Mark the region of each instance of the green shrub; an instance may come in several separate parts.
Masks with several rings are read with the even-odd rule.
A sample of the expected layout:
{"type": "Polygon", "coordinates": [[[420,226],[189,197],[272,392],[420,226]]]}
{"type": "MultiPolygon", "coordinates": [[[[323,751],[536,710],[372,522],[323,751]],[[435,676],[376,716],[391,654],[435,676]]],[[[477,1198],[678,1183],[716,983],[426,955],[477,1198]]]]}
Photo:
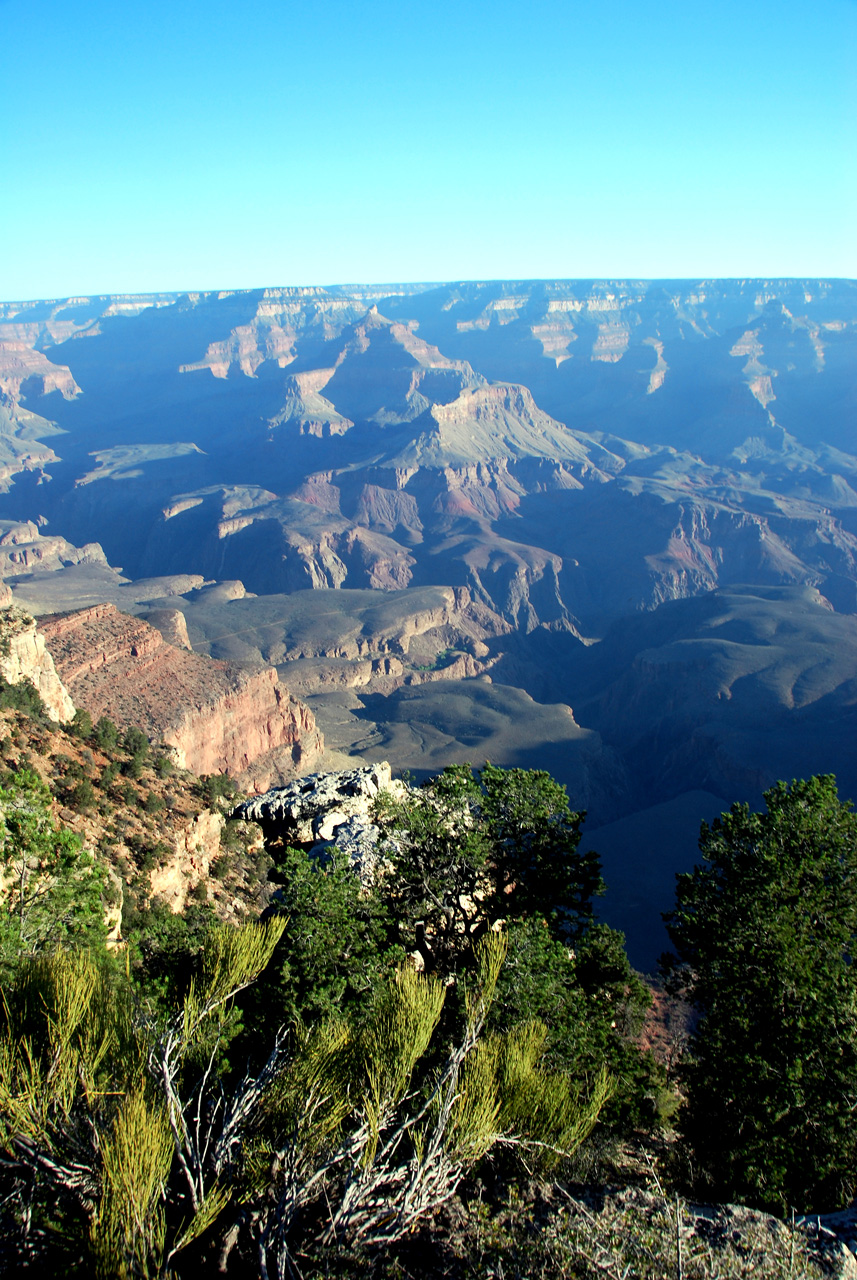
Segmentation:
{"type": "Polygon", "coordinates": [[[310,1024],[338,1012],[353,1013],[368,1009],[373,994],[386,973],[405,958],[403,949],[391,941],[392,925],[387,908],[378,893],[364,892],[346,857],[335,851],[323,864],[302,850],[288,849],[272,877],[280,886],[275,895],[276,910],[291,922],[279,943],[271,965],[247,997],[247,1025],[266,1027],[272,1033],[271,1018],[290,1023],[306,1022],[310,1024]]]}
{"type": "Polygon", "coordinates": [[[573,1150],[590,1130],[611,1086],[603,1075],[584,1090],[577,1081],[545,1069],[540,1058],[545,1029],[529,1022],[499,1037],[484,1029],[506,945],[493,934],[478,948],[462,1034],[457,1041],[436,1043],[446,987],[405,967],[388,976],[369,1016],[358,1025],[337,1015],[289,1040],[278,1036],[257,1071],[229,1070],[223,1058],[232,1033],[235,995],[258,978],[287,926],[283,919],[264,926],[208,929],[180,992],[170,980],[158,1016],[140,1017],[129,979],[91,957],[63,953],[22,961],[0,1007],[0,1176],[5,1222],[18,1220],[20,1232],[5,1231],[5,1261],[40,1266],[45,1274],[160,1277],[217,1273],[218,1259],[234,1250],[237,1274],[288,1275],[292,1258],[328,1248],[334,1240],[350,1246],[399,1240],[449,1198],[465,1172],[498,1144],[515,1145],[534,1162],[560,1148],[573,1150]],[[199,1255],[192,1242],[206,1238],[209,1248],[199,1255]]]}
{"type": "Polygon", "coordinates": [[[162,779],[171,775],[174,770],[174,764],[169,755],[162,753],[157,755],[154,761],[153,766],[158,777],[162,779]]]}
{"type": "Polygon", "coordinates": [[[150,746],[149,739],[141,729],[135,726],[130,726],[123,735],[121,741],[121,747],[127,754],[147,756],[150,746]]]}
{"type": "Polygon", "coordinates": [[[143,757],[139,755],[133,755],[121,765],[123,775],[136,780],[142,776],[145,762],[143,757]]]}
{"type": "Polygon", "coordinates": [[[93,725],[92,718],[89,712],[79,708],[75,713],[74,717],[71,723],[67,728],[68,732],[83,740],[87,740],[93,735],[93,725]]]}
{"type": "Polygon", "coordinates": [[[198,793],[208,808],[216,808],[221,801],[233,803],[237,795],[237,786],[233,779],[227,774],[217,774],[215,775],[203,775],[199,780],[197,787],[198,793]]]}
{"type": "Polygon", "coordinates": [[[144,804],[144,809],[147,814],[155,814],[161,812],[165,809],[165,803],[161,796],[156,793],[150,791],[147,795],[144,804]]]}
{"type": "Polygon", "coordinates": [[[96,808],[97,802],[94,788],[89,778],[85,777],[75,783],[73,787],[65,793],[66,804],[71,808],[81,812],[88,812],[96,808]]]}
{"type": "Polygon", "coordinates": [[[234,870],[236,865],[236,858],[234,853],[228,850],[224,850],[212,859],[210,866],[211,875],[216,878],[222,880],[234,870]]]}
{"type": "Polygon", "coordinates": [[[220,841],[221,848],[234,853],[240,850],[244,845],[243,836],[245,824],[239,820],[230,818],[225,821],[221,832],[220,841]]]}
{"type": "Polygon", "coordinates": [[[9,683],[0,675],[0,708],[15,710],[21,712],[46,729],[55,727],[39,694],[32,682],[26,679],[14,684],[9,683]]]}
{"type": "Polygon", "coordinates": [[[99,782],[99,786],[105,790],[113,783],[119,774],[119,764],[112,760],[103,770],[99,782]]]}
{"type": "Polygon", "coordinates": [[[464,960],[476,942],[495,920],[534,917],[546,920],[554,936],[571,944],[584,935],[593,918],[592,897],[604,891],[597,855],[579,853],[583,814],[572,810],[565,789],[543,771],[499,768],[488,765],[476,772],[467,765],[451,766],[400,801],[383,791],[377,802],[377,817],[387,837],[384,849],[394,871],[390,881],[391,905],[397,918],[402,943],[408,951],[419,950],[427,971],[450,973],[464,960]]]}
{"type": "Polygon", "coordinates": [[[133,778],[139,778],[149,757],[150,749],[149,738],[138,728],[131,725],[122,736],[121,745],[122,750],[128,754],[129,759],[123,766],[123,773],[133,778]]]}
{"type": "Polygon", "coordinates": [[[92,735],[92,739],[97,747],[105,751],[114,750],[119,744],[119,732],[115,725],[106,717],[102,716],[96,723],[92,735]]]}

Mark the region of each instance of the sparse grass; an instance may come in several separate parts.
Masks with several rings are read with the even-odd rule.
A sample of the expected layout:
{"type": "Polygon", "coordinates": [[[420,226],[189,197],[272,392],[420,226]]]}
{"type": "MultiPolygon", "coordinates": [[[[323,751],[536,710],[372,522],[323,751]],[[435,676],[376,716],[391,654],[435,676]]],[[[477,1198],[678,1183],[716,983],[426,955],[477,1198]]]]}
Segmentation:
{"type": "Polygon", "coordinates": [[[559,1211],[541,1232],[528,1238],[521,1252],[531,1275],[575,1276],[582,1280],[708,1280],[818,1280],[826,1274],[819,1250],[805,1234],[784,1223],[750,1211],[718,1209],[702,1216],[683,1201],[634,1190],[606,1197],[596,1209],[569,1196],[567,1206],[559,1211]]]}

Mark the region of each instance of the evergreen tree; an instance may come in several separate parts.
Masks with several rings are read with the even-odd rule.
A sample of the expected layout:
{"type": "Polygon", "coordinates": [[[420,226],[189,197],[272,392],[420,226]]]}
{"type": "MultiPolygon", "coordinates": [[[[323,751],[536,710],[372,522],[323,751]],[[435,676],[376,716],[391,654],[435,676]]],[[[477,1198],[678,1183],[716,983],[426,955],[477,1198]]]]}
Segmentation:
{"type": "Polygon", "coordinates": [[[385,887],[403,946],[410,952],[418,952],[427,971],[449,975],[466,962],[476,941],[497,921],[534,917],[548,921],[553,935],[568,944],[582,938],[593,918],[592,898],[604,890],[597,855],[578,852],[584,813],[572,811],[564,788],[543,771],[499,768],[489,765],[475,773],[469,765],[452,765],[400,801],[383,792],[378,801],[378,817],[386,837],[382,851],[393,869],[385,887]]]}
{"type": "Polygon", "coordinates": [[[59,828],[52,816],[50,791],[36,772],[23,768],[7,786],[0,788],[0,878],[3,882],[0,897],[0,964],[9,965],[19,953],[34,953],[64,945],[101,940],[105,935],[103,901],[104,871],[74,833],[59,828]]]}
{"type": "Polygon", "coordinates": [[[776,1209],[825,1210],[841,1206],[853,1196],[857,1182],[857,985],[857,815],[839,799],[832,775],[778,785],[765,793],[767,812],[753,813],[746,804],[737,804],[709,827],[703,823],[699,846],[706,861],[678,879],[676,908],[665,919],[679,959],[666,957],[668,972],[699,1012],[700,1019],[684,1074],[687,1099],[681,1126],[691,1145],[700,1183],[722,1199],[741,1199],[776,1209]]]}

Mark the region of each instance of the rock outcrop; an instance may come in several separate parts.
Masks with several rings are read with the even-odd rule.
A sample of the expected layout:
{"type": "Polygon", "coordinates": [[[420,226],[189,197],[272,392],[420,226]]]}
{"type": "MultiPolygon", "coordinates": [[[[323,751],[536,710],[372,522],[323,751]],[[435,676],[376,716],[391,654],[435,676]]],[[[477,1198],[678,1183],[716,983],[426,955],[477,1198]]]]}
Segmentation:
{"type": "Polygon", "coordinates": [[[39,623],[62,676],[77,700],[95,718],[105,715],[120,727],[137,725],[153,739],[173,747],[179,763],[199,774],[230,773],[245,788],[258,790],[296,775],[314,760],[324,746],[310,711],[279,684],[276,671],[269,667],[246,669],[177,648],[166,642],[160,632],[141,619],[120,613],[113,605],[103,604],[71,614],[44,618],[39,623]]]}
{"type": "Polygon", "coordinates": [[[0,521],[0,578],[12,578],[38,571],[48,570],[55,571],[70,565],[87,564],[107,566],[107,559],[100,544],[93,542],[77,548],[62,536],[44,536],[35,521],[0,521]]]}
{"type": "Polygon", "coordinates": [[[236,807],[235,816],[260,825],[267,842],[306,846],[313,855],[322,855],[335,844],[361,875],[371,874],[376,858],[380,831],[372,820],[372,809],[377,796],[384,790],[399,796],[405,793],[405,784],[393,780],[389,763],[381,762],[372,766],[309,775],[284,787],[272,789],[236,807]]]}
{"type": "Polygon", "coordinates": [[[220,854],[220,840],[225,820],[222,814],[205,809],[189,819],[174,834],[172,855],[149,873],[149,880],[152,897],[160,899],[175,913],[181,912],[187,903],[188,895],[198,884],[207,882],[210,876],[212,862],[220,854]]]}
{"type": "Polygon", "coordinates": [[[145,617],[145,621],[158,630],[167,643],[186,651],[192,651],[192,646],[189,639],[186,621],[183,613],[177,609],[160,608],[148,611],[145,617]]]}
{"type": "Polygon", "coordinates": [[[44,638],[38,631],[34,619],[13,605],[0,610],[0,674],[10,685],[30,681],[38,692],[50,716],[60,724],[70,723],[75,714],[75,707],[70,695],[60,678],[44,638]]]}

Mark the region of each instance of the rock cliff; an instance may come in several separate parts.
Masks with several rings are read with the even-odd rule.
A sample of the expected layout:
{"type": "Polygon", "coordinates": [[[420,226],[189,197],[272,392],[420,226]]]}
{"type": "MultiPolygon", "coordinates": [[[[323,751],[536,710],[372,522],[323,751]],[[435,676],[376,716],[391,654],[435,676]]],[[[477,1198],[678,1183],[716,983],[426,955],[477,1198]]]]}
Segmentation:
{"type": "Polygon", "coordinates": [[[197,886],[209,881],[213,862],[220,854],[224,819],[222,814],[205,809],[194,816],[189,817],[172,832],[172,848],[170,856],[149,872],[150,895],[166,903],[174,913],[182,912],[187,902],[189,893],[197,886]]]}
{"type": "Polygon", "coordinates": [[[103,604],[71,614],[43,618],[39,626],[62,675],[79,703],[95,718],[105,715],[120,727],[136,725],[173,748],[179,764],[199,774],[230,773],[244,788],[258,790],[302,772],[324,747],[311,713],[282,686],[273,667],[246,669],[180,649],[166,642],[159,631],[140,619],[120,613],[113,605],[103,604]]]}
{"type": "Polygon", "coordinates": [[[17,684],[28,679],[37,690],[50,716],[60,724],[70,723],[75,714],[75,707],[67,690],[59,677],[51,655],[47,650],[44,637],[38,632],[34,619],[15,606],[0,609],[0,675],[10,684],[17,684]]]}
{"type": "Polygon", "coordinates": [[[164,766],[159,754],[153,751],[133,778],[123,770],[130,758],[120,745],[105,748],[57,725],[50,727],[15,709],[0,707],[0,762],[7,777],[27,768],[36,772],[53,794],[52,814],[59,826],[75,834],[108,876],[102,899],[109,946],[122,945],[139,912],[158,905],[180,913],[189,902],[208,902],[216,918],[229,922],[256,917],[270,902],[271,892],[267,882],[268,858],[264,851],[261,831],[250,823],[227,822],[218,799],[208,808],[209,794],[192,773],[164,766]]]}
{"type": "Polygon", "coordinates": [[[107,566],[106,557],[99,543],[88,543],[82,547],[75,547],[62,536],[44,536],[35,521],[0,521],[0,578],[13,578],[44,570],[56,571],[67,566],[80,564],[107,566]]]}

